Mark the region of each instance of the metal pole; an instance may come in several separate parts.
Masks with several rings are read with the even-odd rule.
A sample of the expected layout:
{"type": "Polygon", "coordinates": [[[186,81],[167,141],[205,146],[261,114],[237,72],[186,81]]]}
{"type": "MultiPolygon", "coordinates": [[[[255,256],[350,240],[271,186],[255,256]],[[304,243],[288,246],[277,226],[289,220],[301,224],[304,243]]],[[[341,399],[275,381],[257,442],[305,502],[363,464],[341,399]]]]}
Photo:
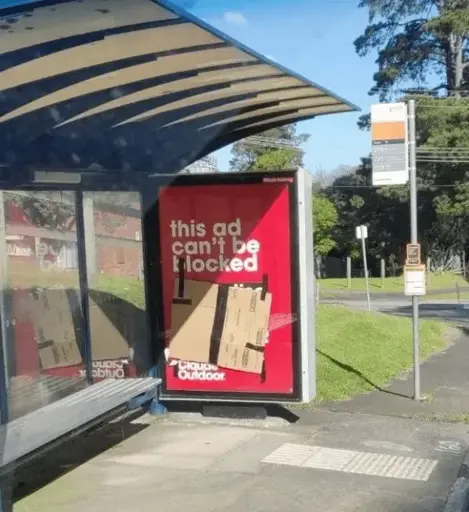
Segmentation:
{"type": "Polygon", "coordinates": [[[347,288],[350,289],[351,289],[352,285],[352,280],[351,282],[352,274],[351,257],[349,256],[347,256],[346,261],[346,266],[347,284],[347,288]]]}
{"type": "Polygon", "coordinates": [[[368,271],[366,251],[365,238],[364,226],[362,225],[361,224],[360,228],[362,248],[363,260],[365,276],[367,303],[368,311],[371,311],[371,303],[369,290],[368,271]]]}
{"type": "MultiPolygon", "coordinates": [[[[415,100],[409,100],[408,107],[408,130],[409,166],[410,200],[411,243],[415,244],[418,243],[417,206],[416,160],[416,136],[415,113],[415,100]]],[[[414,400],[421,400],[420,381],[420,359],[419,336],[419,297],[414,295],[412,299],[413,346],[414,372],[414,400]]]]}

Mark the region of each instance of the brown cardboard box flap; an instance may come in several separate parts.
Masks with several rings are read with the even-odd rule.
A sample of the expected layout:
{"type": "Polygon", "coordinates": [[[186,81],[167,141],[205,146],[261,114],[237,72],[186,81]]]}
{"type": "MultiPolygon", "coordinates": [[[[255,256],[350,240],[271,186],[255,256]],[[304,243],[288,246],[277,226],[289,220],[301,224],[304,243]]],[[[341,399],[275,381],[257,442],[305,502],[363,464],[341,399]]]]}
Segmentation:
{"type": "Polygon", "coordinates": [[[77,346],[76,342],[57,342],[55,343],[51,342],[39,345],[39,355],[42,368],[46,370],[55,368],[79,365],[83,362],[77,346]]]}
{"type": "Polygon", "coordinates": [[[23,302],[23,309],[27,312],[34,329],[42,368],[46,370],[54,368],[77,365],[83,363],[78,346],[74,315],[67,291],[63,289],[45,289],[28,293],[23,302]]]}
{"type": "Polygon", "coordinates": [[[228,296],[226,306],[225,318],[221,338],[221,343],[237,344],[244,345],[251,344],[259,347],[263,347],[265,343],[267,333],[272,297],[270,293],[265,294],[264,300],[261,299],[261,292],[247,288],[230,287],[228,291],[228,296]]]}
{"type": "Polygon", "coordinates": [[[267,333],[272,297],[270,293],[265,293],[262,301],[261,292],[247,288],[229,287],[225,318],[218,357],[218,365],[230,369],[261,374],[264,362],[264,349],[267,333]]]}
{"type": "Polygon", "coordinates": [[[224,368],[253,373],[261,374],[264,362],[264,352],[263,347],[259,350],[252,346],[226,343],[221,343],[218,358],[218,365],[224,368]]]}
{"type": "Polygon", "coordinates": [[[172,358],[212,364],[235,370],[261,373],[264,360],[263,350],[266,339],[272,298],[271,294],[257,291],[247,287],[239,287],[185,279],[182,288],[184,296],[181,296],[180,280],[176,278],[171,315],[171,330],[170,353],[172,358]]]}
{"type": "Polygon", "coordinates": [[[171,312],[171,330],[170,353],[171,357],[178,359],[197,362],[209,363],[212,333],[216,310],[218,293],[218,285],[206,282],[189,280],[184,280],[184,300],[177,300],[182,298],[177,296],[180,282],[176,278],[174,297],[171,312]]]}

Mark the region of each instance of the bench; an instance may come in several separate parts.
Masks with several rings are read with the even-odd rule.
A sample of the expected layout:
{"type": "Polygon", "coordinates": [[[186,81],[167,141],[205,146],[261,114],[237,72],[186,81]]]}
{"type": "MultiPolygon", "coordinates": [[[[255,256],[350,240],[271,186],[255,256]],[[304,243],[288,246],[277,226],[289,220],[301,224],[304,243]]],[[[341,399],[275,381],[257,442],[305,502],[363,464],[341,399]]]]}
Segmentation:
{"type": "Polygon", "coordinates": [[[152,400],[155,396],[160,380],[151,377],[119,380],[107,379],[88,387],[69,396],[16,419],[0,427],[0,472],[12,464],[16,467],[26,459],[36,456],[45,449],[71,435],[75,435],[88,429],[94,424],[104,421],[107,416],[115,415],[124,410],[138,407],[152,400]]]}

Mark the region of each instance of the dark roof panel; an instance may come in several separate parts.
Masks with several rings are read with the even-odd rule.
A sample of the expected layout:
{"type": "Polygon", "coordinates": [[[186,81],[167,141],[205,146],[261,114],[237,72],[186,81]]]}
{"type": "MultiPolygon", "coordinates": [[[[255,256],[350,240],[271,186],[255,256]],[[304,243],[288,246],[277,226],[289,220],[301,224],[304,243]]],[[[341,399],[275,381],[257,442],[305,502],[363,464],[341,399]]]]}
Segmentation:
{"type": "Polygon", "coordinates": [[[274,126],[331,113],[357,110],[355,106],[321,87],[259,55],[167,2],[155,2],[151,0],[67,0],[60,2],[38,2],[11,9],[0,10],[1,51],[0,56],[0,136],[5,143],[0,146],[0,164],[74,168],[81,169],[98,166],[104,169],[133,170],[154,173],[176,172],[199,156],[245,136],[274,126]]]}

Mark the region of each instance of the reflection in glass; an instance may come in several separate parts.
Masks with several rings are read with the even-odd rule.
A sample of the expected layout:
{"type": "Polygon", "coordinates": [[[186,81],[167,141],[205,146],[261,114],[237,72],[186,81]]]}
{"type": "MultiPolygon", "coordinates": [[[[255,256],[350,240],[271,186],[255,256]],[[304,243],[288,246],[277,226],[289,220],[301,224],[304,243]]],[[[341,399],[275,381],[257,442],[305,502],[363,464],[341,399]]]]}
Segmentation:
{"type": "Polygon", "coordinates": [[[4,241],[7,255],[2,261],[3,273],[6,277],[4,284],[4,304],[6,367],[8,378],[8,400],[10,420],[39,408],[85,387],[82,356],[83,350],[83,325],[80,306],[75,205],[75,197],[73,192],[18,192],[2,192],[5,221],[4,241]]]}
{"type": "Polygon", "coordinates": [[[151,362],[146,323],[143,271],[143,257],[140,195],[133,192],[91,192],[84,195],[84,212],[85,222],[88,282],[89,287],[91,346],[94,379],[134,377],[146,374],[150,368],[151,362]]]}

